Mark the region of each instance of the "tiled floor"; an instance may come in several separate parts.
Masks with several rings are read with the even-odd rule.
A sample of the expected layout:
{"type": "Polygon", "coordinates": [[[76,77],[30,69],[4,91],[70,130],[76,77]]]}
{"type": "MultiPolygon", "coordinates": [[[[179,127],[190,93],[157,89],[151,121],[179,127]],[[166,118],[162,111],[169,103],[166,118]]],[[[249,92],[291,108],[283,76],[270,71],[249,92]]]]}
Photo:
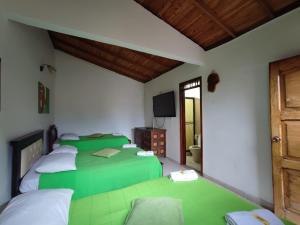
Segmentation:
{"type": "Polygon", "coordinates": [[[198,171],[201,171],[201,167],[199,163],[197,163],[193,160],[193,156],[186,156],[186,165],[189,167],[194,169],[198,171]]]}
{"type": "Polygon", "coordinates": [[[187,169],[188,168],[184,166],[171,159],[162,157],[159,157],[159,159],[162,163],[163,161],[163,176],[169,176],[170,174],[170,172],[175,171],[187,169]]]}
{"type": "Polygon", "coordinates": [[[182,165],[181,165],[177,162],[171,159],[162,157],[159,157],[159,160],[164,163],[163,168],[163,176],[169,176],[170,174],[170,172],[175,171],[183,170],[187,169],[191,169],[192,168],[182,165]]]}

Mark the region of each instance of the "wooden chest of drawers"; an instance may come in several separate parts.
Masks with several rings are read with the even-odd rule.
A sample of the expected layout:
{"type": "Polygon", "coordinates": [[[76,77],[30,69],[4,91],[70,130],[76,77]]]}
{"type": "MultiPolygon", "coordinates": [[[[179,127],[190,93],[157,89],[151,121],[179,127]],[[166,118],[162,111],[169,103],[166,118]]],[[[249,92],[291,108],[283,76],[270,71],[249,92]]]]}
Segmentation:
{"type": "Polygon", "coordinates": [[[152,150],[157,156],[161,156],[166,157],[166,130],[164,129],[142,127],[140,128],[135,128],[134,133],[134,139],[137,146],[147,151],[148,150],[152,150]]]}

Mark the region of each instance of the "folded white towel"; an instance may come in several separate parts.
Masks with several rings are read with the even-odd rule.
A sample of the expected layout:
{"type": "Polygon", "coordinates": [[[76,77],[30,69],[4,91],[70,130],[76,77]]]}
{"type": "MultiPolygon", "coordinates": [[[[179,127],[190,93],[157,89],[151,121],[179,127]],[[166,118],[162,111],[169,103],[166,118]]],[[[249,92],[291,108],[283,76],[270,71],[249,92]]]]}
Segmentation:
{"type": "Polygon", "coordinates": [[[227,222],[228,225],[260,225],[264,224],[271,225],[284,225],[280,219],[270,211],[265,209],[258,209],[256,210],[250,211],[246,211],[234,212],[226,214],[225,218],[227,222]]]}
{"type": "Polygon", "coordinates": [[[181,171],[171,172],[171,180],[176,181],[191,181],[196,180],[198,179],[198,175],[195,170],[185,170],[181,171]]]}
{"type": "Polygon", "coordinates": [[[135,148],[138,146],[135,144],[125,144],[121,147],[126,148],[135,148]]]}
{"type": "Polygon", "coordinates": [[[139,156],[145,157],[154,156],[154,152],[152,151],[138,151],[137,154],[139,156]]]}

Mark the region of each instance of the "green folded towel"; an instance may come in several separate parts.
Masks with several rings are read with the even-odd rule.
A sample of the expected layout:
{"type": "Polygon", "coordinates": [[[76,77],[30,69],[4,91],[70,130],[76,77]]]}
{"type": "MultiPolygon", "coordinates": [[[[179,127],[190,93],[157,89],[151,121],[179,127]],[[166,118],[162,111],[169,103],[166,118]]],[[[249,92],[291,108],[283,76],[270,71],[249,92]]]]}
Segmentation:
{"type": "Polygon", "coordinates": [[[88,135],[85,137],[92,138],[99,138],[104,136],[104,134],[100,133],[93,133],[95,134],[88,135]]]}
{"type": "Polygon", "coordinates": [[[143,198],[137,199],[132,202],[132,208],[128,215],[124,225],[183,225],[184,223],[181,200],[176,199],[168,197],[160,197],[158,198],[143,198]]]}
{"type": "Polygon", "coordinates": [[[95,156],[109,158],[114,155],[118,154],[120,151],[121,150],[110,148],[105,148],[105,149],[98,151],[92,154],[95,156]]]}

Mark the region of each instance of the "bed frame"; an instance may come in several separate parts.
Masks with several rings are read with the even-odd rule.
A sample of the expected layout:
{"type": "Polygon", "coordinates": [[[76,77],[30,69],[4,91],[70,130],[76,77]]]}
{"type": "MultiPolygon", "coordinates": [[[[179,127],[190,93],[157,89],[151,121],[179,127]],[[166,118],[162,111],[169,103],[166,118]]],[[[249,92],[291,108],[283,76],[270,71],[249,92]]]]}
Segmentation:
{"type": "Polygon", "coordinates": [[[20,184],[23,177],[37,160],[41,157],[43,153],[44,139],[44,130],[38,130],[23,136],[10,141],[11,146],[13,151],[12,166],[12,182],[11,193],[12,197],[16,196],[16,195],[20,194],[19,189],[20,184]]]}
{"type": "Polygon", "coordinates": [[[47,141],[48,153],[49,153],[53,150],[53,146],[55,142],[56,142],[58,138],[58,133],[57,128],[54,124],[50,126],[47,131],[47,141]]]}

